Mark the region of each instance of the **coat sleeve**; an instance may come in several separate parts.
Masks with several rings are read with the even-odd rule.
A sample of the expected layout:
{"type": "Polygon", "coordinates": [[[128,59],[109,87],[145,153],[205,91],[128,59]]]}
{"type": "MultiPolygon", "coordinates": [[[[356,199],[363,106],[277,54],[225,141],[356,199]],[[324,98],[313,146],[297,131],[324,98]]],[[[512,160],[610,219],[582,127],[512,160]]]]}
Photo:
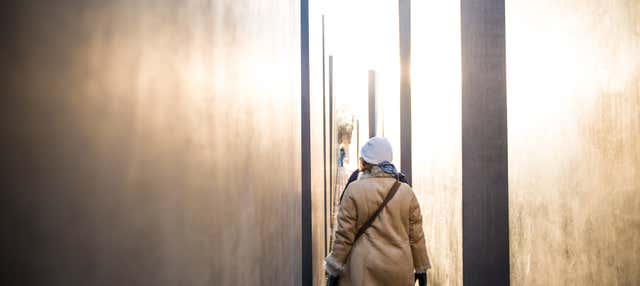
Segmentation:
{"type": "Polygon", "coordinates": [[[337,226],[332,251],[328,257],[325,260],[326,269],[329,274],[338,276],[342,273],[348,255],[352,247],[356,235],[357,211],[355,201],[348,190],[351,188],[346,188],[344,197],[340,203],[337,219],[337,226]]]}
{"type": "Polygon", "coordinates": [[[410,218],[409,237],[413,260],[413,264],[416,272],[424,272],[432,267],[429,259],[424,235],[422,225],[422,216],[418,200],[414,195],[412,199],[410,211],[410,218]]]}

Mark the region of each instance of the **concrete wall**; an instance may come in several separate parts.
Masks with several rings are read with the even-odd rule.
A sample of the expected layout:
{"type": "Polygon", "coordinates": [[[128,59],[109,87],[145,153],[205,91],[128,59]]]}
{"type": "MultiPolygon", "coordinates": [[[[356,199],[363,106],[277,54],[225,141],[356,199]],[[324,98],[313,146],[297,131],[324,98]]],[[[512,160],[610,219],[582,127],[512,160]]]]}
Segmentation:
{"type": "Polygon", "coordinates": [[[509,0],[507,4],[507,67],[508,89],[511,281],[514,285],[640,285],[640,41],[640,1],[535,1],[509,0]]]}
{"type": "Polygon", "coordinates": [[[429,285],[462,285],[462,232],[461,131],[461,98],[460,1],[412,1],[412,125],[413,187],[418,197],[423,215],[423,225],[433,269],[429,273],[429,285]]]}
{"type": "Polygon", "coordinates": [[[0,18],[3,37],[0,53],[2,84],[2,200],[2,285],[300,285],[300,70],[298,1],[215,0],[211,1],[4,1],[0,18]]]}
{"type": "MultiPolygon", "coordinates": [[[[323,134],[323,129],[328,126],[322,122],[329,117],[323,117],[323,95],[323,84],[322,17],[324,11],[322,8],[322,1],[316,0],[309,0],[309,28],[310,37],[309,41],[310,47],[310,98],[311,168],[312,196],[312,234],[313,276],[313,285],[324,285],[324,267],[323,263],[327,248],[325,244],[327,241],[325,231],[329,232],[329,228],[325,229],[325,202],[325,185],[328,185],[328,178],[325,182],[325,162],[328,151],[323,153],[326,144],[322,142],[329,136],[328,129],[323,134]]],[[[324,112],[328,111],[328,104],[325,102],[324,112]]],[[[329,176],[328,169],[326,175],[329,176]]]]}

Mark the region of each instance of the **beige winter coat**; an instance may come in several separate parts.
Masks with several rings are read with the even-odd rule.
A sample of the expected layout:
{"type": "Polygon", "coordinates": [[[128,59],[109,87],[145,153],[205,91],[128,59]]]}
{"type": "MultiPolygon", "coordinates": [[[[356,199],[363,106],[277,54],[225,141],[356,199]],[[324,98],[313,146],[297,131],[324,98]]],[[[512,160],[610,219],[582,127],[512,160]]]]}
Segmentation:
{"type": "Polygon", "coordinates": [[[410,285],[414,285],[414,272],[423,272],[430,268],[430,263],[427,252],[422,226],[422,217],[418,201],[410,186],[403,183],[393,198],[383,210],[367,231],[353,244],[356,232],[376,210],[386,196],[396,179],[374,167],[370,173],[362,174],[358,180],[349,185],[341,201],[338,216],[338,223],[332,252],[326,259],[326,270],[331,274],[340,276],[340,286],[410,285]]]}

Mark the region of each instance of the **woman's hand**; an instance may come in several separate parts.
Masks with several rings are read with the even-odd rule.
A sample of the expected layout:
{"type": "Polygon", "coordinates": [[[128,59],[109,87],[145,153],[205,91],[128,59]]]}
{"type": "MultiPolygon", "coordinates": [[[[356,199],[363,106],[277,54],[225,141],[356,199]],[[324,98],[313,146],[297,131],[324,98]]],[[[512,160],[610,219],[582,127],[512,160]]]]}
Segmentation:
{"type": "Polygon", "coordinates": [[[417,285],[422,286],[427,286],[427,276],[426,272],[422,272],[418,273],[415,273],[414,276],[415,278],[414,283],[416,280],[420,283],[417,285]]]}
{"type": "Polygon", "coordinates": [[[328,273],[325,273],[326,285],[327,286],[338,286],[338,276],[335,276],[328,273]]]}

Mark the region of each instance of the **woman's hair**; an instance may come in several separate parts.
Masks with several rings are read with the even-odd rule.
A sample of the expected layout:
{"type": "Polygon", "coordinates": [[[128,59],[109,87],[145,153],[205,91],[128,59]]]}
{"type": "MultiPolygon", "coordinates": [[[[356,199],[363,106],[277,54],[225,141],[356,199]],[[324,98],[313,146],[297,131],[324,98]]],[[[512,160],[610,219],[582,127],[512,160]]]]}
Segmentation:
{"type": "Polygon", "coordinates": [[[367,162],[362,158],[359,159],[360,165],[360,170],[363,172],[367,172],[372,170],[370,169],[377,165],[373,164],[371,164],[367,162]]]}

